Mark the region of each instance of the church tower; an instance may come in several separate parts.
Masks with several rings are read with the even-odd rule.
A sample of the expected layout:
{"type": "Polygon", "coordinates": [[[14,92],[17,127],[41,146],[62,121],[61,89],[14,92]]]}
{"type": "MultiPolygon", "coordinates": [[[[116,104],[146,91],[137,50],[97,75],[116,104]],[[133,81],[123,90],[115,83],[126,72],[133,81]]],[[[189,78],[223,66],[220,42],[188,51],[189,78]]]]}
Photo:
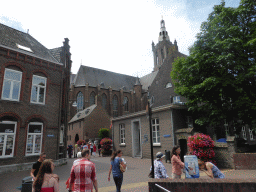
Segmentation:
{"type": "Polygon", "coordinates": [[[160,70],[159,69],[165,60],[169,55],[173,53],[173,51],[178,51],[177,41],[175,39],[174,44],[171,42],[165,27],[165,21],[162,19],[160,22],[160,31],[157,45],[154,44],[154,42],[152,42],[152,49],[154,60],[154,68],[153,72],[154,71],[160,70]]]}

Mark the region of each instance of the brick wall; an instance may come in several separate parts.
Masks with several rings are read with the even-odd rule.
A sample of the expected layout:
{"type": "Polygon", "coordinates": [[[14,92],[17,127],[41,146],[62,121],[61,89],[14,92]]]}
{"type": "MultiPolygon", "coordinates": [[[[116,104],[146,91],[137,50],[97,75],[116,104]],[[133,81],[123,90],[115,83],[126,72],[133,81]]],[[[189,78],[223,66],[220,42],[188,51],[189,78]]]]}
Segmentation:
{"type": "Polygon", "coordinates": [[[2,100],[0,96],[0,121],[1,120],[11,119],[18,122],[16,133],[16,140],[14,150],[15,150],[14,157],[0,159],[0,164],[3,165],[24,163],[37,161],[39,155],[31,156],[25,156],[28,124],[32,119],[40,120],[44,124],[42,150],[47,153],[47,158],[56,159],[58,158],[58,145],[59,129],[58,131],[59,122],[61,90],[61,75],[63,69],[61,65],[54,64],[45,62],[38,59],[25,61],[25,60],[21,58],[17,60],[11,57],[7,57],[3,53],[0,57],[0,95],[2,93],[4,73],[6,68],[10,68],[21,71],[23,76],[21,84],[20,99],[19,101],[2,100]],[[45,104],[33,104],[30,102],[33,74],[40,75],[47,77],[45,104]],[[48,137],[48,135],[55,135],[52,137],[48,137]]]}
{"type": "MultiPolygon", "coordinates": [[[[79,135],[79,139],[89,140],[95,140],[95,138],[98,138],[98,133],[100,128],[110,128],[110,118],[106,111],[99,105],[97,105],[91,113],[83,119],[80,120],[72,123],[69,123],[67,136],[68,134],[68,141],[67,139],[68,144],[70,144],[74,145],[75,143],[75,135],[77,134],[79,135]],[[71,136],[71,140],[70,141],[69,136],[71,136]],[[81,123],[81,127],[80,125],[81,123]]],[[[110,131],[110,136],[111,134],[111,129],[110,131]]]]}
{"type": "Polygon", "coordinates": [[[235,153],[233,157],[234,157],[234,163],[235,169],[240,170],[244,170],[242,169],[248,170],[246,169],[252,170],[256,170],[256,153],[235,153]]]}
{"type": "Polygon", "coordinates": [[[173,180],[167,179],[149,179],[148,183],[149,189],[150,192],[161,192],[165,190],[160,189],[154,184],[157,184],[172,192],[251,192],[256,190],[256,180],[255,178],[253,179],[245,179],[247,180],[241,179],[238,180],[234,179],[181,179],[177,179],[173,180]]]}

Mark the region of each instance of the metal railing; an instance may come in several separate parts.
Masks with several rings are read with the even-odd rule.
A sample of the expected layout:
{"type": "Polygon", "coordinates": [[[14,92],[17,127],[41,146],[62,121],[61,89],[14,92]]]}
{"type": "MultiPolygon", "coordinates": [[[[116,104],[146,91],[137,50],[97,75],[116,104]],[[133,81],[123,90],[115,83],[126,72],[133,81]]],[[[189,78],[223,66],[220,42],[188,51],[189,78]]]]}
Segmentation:
{"type": "Polygon", "coordinates": [[[168,190],[161,186],[157,184],[155,184],[155,186],[161,189],[166,192],[172,192],[168,190]]]}

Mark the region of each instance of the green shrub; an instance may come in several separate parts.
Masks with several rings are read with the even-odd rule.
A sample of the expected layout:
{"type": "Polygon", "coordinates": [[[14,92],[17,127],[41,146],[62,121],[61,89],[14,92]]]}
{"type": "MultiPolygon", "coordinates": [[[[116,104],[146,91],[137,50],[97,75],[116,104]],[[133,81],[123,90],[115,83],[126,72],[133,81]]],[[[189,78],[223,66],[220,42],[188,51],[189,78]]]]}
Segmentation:
{"type": "Polygon", "coordinates": [[[100,139],[107,138],[109,138],[110,134],[110,132],[108,128],[102,128],[100,129],[98,134],[100,139]]]}

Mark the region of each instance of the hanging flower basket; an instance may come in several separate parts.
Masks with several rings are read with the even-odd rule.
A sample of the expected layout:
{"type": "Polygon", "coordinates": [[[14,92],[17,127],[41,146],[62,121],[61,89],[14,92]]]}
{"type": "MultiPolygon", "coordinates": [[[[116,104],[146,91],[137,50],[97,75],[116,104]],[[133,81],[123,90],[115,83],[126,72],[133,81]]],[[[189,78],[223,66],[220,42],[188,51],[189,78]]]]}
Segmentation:
{"type": "Polygon", "coordinates": [[[215,154],[214,149],[213,151],[214,146],[214,142],[209,135],[206,135],[202,133],[201,133],[196,134],[196,135],[188,137],[188,144],[190,153],[197,156],[200,159],[204,161],[212,162],[212,163],[216,164],[216,161],[214,160],[215,154]]]}
{"type": "Polygon", "coordinates": [[[100,142],[101,146],[101,150],[102,148],[101,152],[103,156],[110,156],[112,153],[112,140],[109,138],[103,138],[100,142]]]}

